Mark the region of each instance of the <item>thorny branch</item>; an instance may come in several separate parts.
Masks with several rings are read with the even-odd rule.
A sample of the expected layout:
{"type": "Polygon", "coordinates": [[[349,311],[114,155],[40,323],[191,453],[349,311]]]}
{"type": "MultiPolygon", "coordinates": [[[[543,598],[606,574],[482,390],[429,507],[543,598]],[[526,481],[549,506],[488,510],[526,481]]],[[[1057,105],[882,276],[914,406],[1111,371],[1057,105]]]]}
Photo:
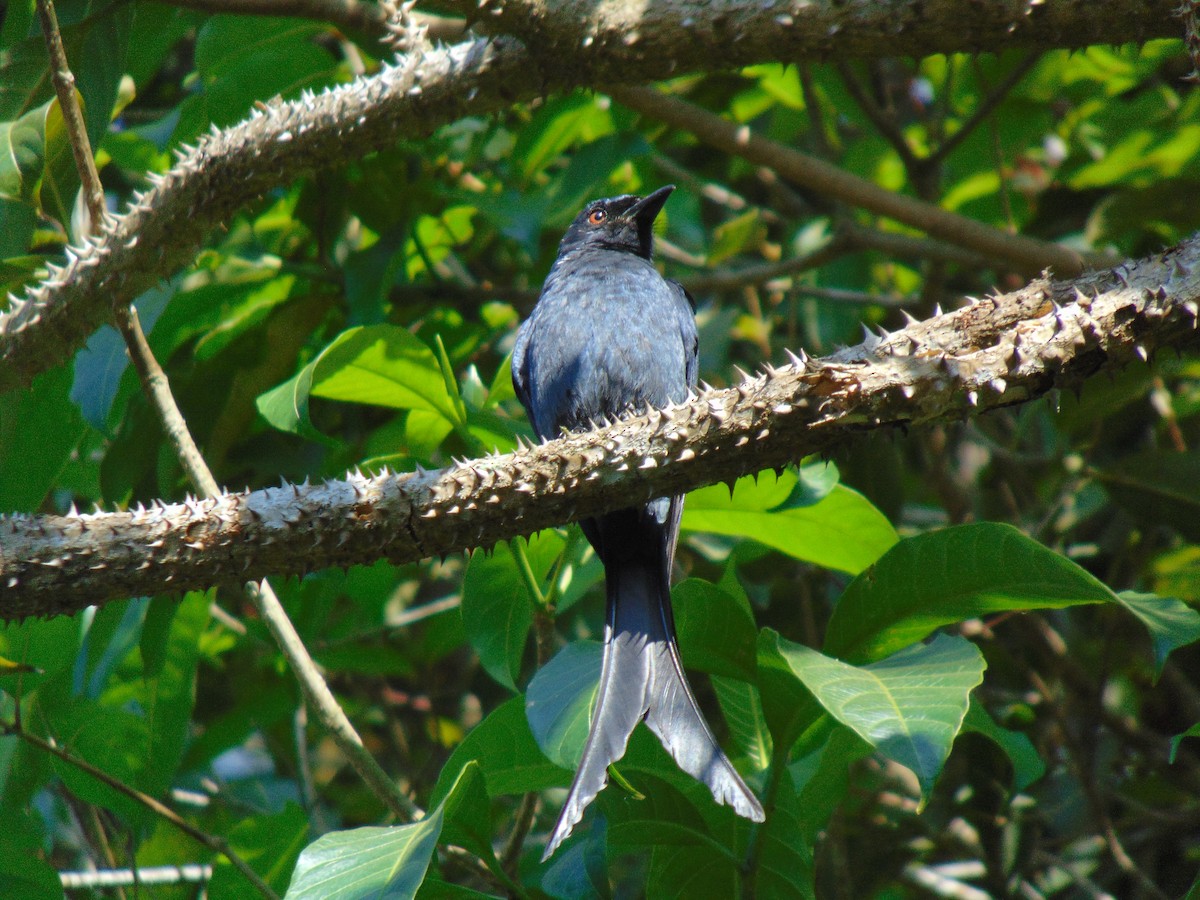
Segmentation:
{"type": "Polygon", "coordinates": [[[68,613],[118,597],[242,583],[269,573],[297,575],[314,568],[387,560],[402,562],[493,544],[502,539],[772,467],[844,444],[864,430],[951,420],[982,410],[1021,403],[1170,347],[1181,348],[1196,342],[1200,297],[1200,235],[1163,254],[1061,283],[1039,278],[1018,292],[989,297],[816,361],[801,356],[723,390],[709,388],[681,406],[643,412],[612,424],[509,454],[465,461],[435,472],[354,474],[342,481],[294,485],[120,512],[0,518],[0,620],[68,613]]]}
{"type": "Polygon", "coordinates": [[[1138,41],[1172,33],[1171,0],[1112,0],[1099,17],[1088,0],[1060,0],[1054,4],[984,3],[965,22],[960,2],[922,0],[868,5],[833,2],[734,2],[701,6],[681,0],[650,4],[608,2],[486,2],[482,9],[473,2],[444,4],[469,14],[477,28],[520,37],[476,40],[401,56],[395,65],[318,95],[270,103],[242,123],[201,138],[196,148],[182,147],[178,164],[104,227],[99,236],[68,252],[66,266],[49,266],[49,276],[0,313],[0,391],[11,390],[67,358],[111,313],[112,305],[123,305],[190,262],[210,231],[266,191],[299,176],[391,145],[401,136],[416,137],[463,116],[487,114],[519,102],[583,85],[643,83],[694,71],[712,71],[772,60],[869,57],[1023,47],[1075,47],[1104,41],[1138,41]]]}

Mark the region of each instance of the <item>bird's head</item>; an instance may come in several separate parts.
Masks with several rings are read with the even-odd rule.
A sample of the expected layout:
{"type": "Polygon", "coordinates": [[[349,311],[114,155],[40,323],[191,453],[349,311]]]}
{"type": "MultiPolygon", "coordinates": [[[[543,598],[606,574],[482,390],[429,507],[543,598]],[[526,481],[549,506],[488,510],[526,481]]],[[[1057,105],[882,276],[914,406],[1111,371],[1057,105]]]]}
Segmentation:
{"type": "Polygon", "coordinates": [[[650,259],[653,251],[653,223],[675,186],[667,185],[644,197],[626,195],[592,201],[579,214],[568,229],[560,246],[560,255],[570,251],[595,247],[626,252],[650,259]]]}

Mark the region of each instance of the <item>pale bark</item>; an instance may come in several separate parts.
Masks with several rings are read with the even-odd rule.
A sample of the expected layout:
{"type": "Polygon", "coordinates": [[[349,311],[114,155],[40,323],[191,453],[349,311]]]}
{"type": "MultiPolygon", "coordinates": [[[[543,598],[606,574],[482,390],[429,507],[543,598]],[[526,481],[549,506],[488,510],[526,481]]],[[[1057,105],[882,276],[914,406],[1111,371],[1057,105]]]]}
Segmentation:
{"type": "Polygon", "coordinates": [[[402,57],[395,66],[316,96],[268,104],[240,124],[206,137],[121,215],[111,219],[93,242],[68,254],[68,261],[0,315],[0,392],[28,383],[34,375],[66,360],[110,316],[113,304],[124,304],[189,263],[211,230],[255,198],[310,171],[333,167],[466,116],[488,114],[518,102],[581,86],[643,83],[689,72],[713,71],[757,62],[811,60],[832,56],[885,56],[1029,48],[1076,47],[1099,42],[1122,43],[1175,34],[1179,26],[1164,0],[1109,0],[1100,15],[1093,0],[1034,2],[947,0],[724,0],[517,2],[447,5],[469,10],[479,26],[519,35],[428,50],[402,57]]]}
{"type": "Polygon", "coordinates": [[[577,434],[513,453],[460,463],[435,472],[354,476],[317,485],[294,485],[122,512],[0,518],[0,620],[68,613],[115,598],[241,583],[268,575],[298,575],[315,568],[388,560],[399,563],[476,547],[663,495],[729,479],[840,446],[862,431],[956,419],[988,409],[1022,403],[1169,348],[1194,344],[1200,298],[1200,236],[1167,253],[1065,282],[1035,281],[1018,292],[984,299],[818,361],[798,361],[749,378],[730,390],[708,389],[686,405],[643,413],[585,434],[577,434]]]}

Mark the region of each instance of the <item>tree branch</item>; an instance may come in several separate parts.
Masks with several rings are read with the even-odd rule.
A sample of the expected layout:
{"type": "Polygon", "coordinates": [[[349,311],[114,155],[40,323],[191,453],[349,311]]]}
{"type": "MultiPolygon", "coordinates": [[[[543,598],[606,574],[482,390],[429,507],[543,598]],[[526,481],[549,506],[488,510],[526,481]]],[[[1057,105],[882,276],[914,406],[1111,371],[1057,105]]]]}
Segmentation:
{"type": "Polygon", "coordinates": [[[765,61],[989,50],[1083,46],[1091,43],[1138,41],[1173,34],[1172,0],[1111,0],[1098,17],[1090,0],[1058,0],[1054,3],[999,2],[976,5],[964,16],[962,0],[913,0],[891,3],[846,3],[835,0],[773,4],[732,0],[700,6],[681,0],[658,3],[513,1],[469,10],[479,26],[514,32],[523,40],[472,41],[405,56],[376,74],[291,102],[271,102],[242,123],[202,138],[197,148],[184,148],[177,166],[153,182],[126,213],[108,222],[99,237],[68,252],[66,267],[50,266],[49,277],[0,314],[0,392],[28,383],[34,375],[67,359],[110,314],[112,304],[123,305],[191,261],[211,229],[271,188],[314,170],[343,165],[347,159],[391,146],[399,136],[415,137],[463,116],[487,114],[518,102],[583,85],[642,83],[695,71],[711,71],[765,61]]]}
{"type": "Polygon", "coordinates": [[[1039,278],[1020,291],[987,298],[815,362],[802,358],[725,390],[708,389],[682,406],[644,412],[588,433],[574,434],[514,453],[463,462],[435,472],[354,474],[342,481],[281,487],[114,513],[0,517],[0,620],[67,613],[120,597],[240,583],[269,573],[299,575],[313,568],[369,563],[383,557],[397,563],[493,544],[499,540],[772,467],[844,444],[865,429],[955,420],[975,412],[1020,403],[1148,356],[1159,348],[1193,345],[1200,306],[1200,242],[1198,235],[1166,253],[1058,284],[1039,278]]]}
{"type": "Polygon", "coordinates": [[[1019,235],[1010,234],[929,203],[890,191],[822,160],[757,135],[685,100],[645,87],[617,87],[610,91],[614,99],[634,110],[688,132],[724,152],[767,166],[792,182],[850,204],[916,227],[931,235],[993,258],[1001,259],[1028,273],[1052,266],[1059,274],[1074,275],[1083,271],[1085,261],[1079,253],[1062,246],[1019,235]]]}

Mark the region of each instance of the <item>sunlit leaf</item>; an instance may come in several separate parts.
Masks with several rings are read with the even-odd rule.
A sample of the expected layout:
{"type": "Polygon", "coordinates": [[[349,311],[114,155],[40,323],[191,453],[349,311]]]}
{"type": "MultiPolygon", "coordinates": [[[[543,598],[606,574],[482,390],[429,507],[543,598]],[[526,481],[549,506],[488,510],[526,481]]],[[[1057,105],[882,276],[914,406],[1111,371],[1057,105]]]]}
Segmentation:
{"type": "Polygon", "coordinates": [[[794,557],[836,570],[856,573],[872,563],[898,540],[894,530],[883,515],[859,493],[836,484],[817,502],[809,502],[803,484],[790,469],[779,476],[767,471],[739,479],[731,496],[723,484],[707,487],[689,494],[685,503],[682,525],[683,529],[750,538],[794,557]]]}
{"type": "Polygon", "coordinates": [[[830,715],[851,729],[880,752],[912,770],[920,782],[923,794],[927,797],[945,761],[967,711],[970,692],[982,682],[985,663],[978,647],[962,638],[939,635],[929,644],[906,649],[878,662],[858,668],[777,637],[777,648],[792,670],[830,715]]]}

